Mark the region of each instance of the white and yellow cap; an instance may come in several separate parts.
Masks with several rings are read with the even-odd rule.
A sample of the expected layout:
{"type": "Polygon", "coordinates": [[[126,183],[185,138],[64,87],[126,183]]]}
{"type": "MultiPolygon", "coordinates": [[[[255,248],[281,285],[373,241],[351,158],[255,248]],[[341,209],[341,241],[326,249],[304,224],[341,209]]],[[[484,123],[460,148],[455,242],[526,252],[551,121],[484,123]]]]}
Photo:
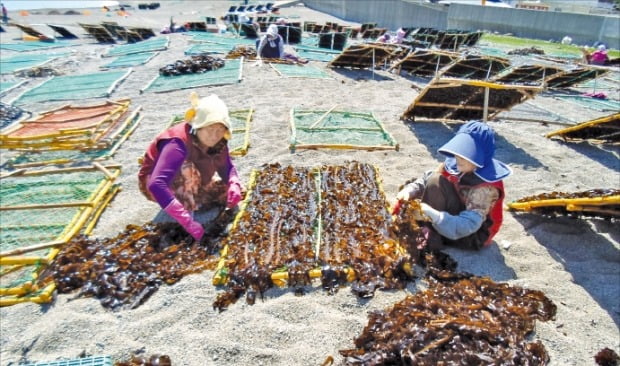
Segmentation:
{"type": "Polygon", "coordinates": [[[217,95],[213,94],[200,99],[196,93],[192,92],[190,96],[192,107],[185,112],[185,121],[189,123],[192,127],[195,130],[215,124],[219,123],[223,125],[228,129],[224,137],[229,141],[231,137],[231,129],[228,109],[226,105],[217,95]]]}

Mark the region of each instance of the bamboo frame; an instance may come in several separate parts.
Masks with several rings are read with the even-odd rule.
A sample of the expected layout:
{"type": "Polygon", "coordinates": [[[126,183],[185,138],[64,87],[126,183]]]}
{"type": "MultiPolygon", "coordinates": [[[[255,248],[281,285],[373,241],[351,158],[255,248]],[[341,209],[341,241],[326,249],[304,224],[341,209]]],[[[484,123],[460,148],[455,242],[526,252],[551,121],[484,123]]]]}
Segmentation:
{"type": "MultiPolygon", "coordinates": [[[[250,126],[253,116],[254,110],[252,106],[249,110],[233,111],[229,113],[232,114],[238,112],[247,111],[247,114],[244,129],[243,128],[244,133],[243,144],[240,148],[236,148],[229,153],[233,156],[242,156],[246,155],[250,144],[249,140],[250,136],[250,126]]],[[[234,129],[230,132],[240,132],[240,129],[234,129]]]]}
{"type": "MultiPolygon", "coordinates": [[[[227,258],[229,251],[228,246],[225,246],[220,253],[221,258],[217,265],[212,282],[214,286],[225,285],[228,281],[228,274],[227,263],[230,261],[227,258]]],[[[251,195],[257,183],[258,170],[254,169],[251,174],[250,180],[248,184],[248,193],[241,204],[240,209],[235,218],[232,225],[232,231],[237,225],[239,220],[243,215],[251,199],[251,195]]],[[[320,208],[317,214],[316,237],[316,241],[314,245],[315,255],[315,262],[319,260],[319,255],[321,247],[322,219],[320,208]]],[[[288,271],[277,270],[271,273],[271,279],[274,285],[281,287],[286,287],[289,276],[288,271]]],[[[317,207],[321,207],[321,171],[320,167],[313,168],[314,180],[316,191],[316,198],[317,207]]],[[[372,165],[375,175],[375,182],[380,195],[385,199],[387,212],[390,212],[385,193],[381,181],[378,167],[372,165]]],[[[308,275],[312,279],[320,278],[322,274],[322,269],[318,266],[308,271],[308,275]]],[[[344,272],[346,273],[348,282],[352,282],[356,277],[355,271],[350,267],[345,265],[344,272]]],[[[406,249],[396,243],[396,254],[406,254],[406,249]]],[[[403,268],[412,275],[414,270],[409,265],[403,268]]]]}
{"type": "Polygon", "coordinates": [[[566,207],[568,211],[587,211],[583,209],[591,206],[600,207],[598,206],[616,205],[620,205],[620,195],[611,195],[613,196],[582,198],[562,198],[556,199],[534,200],[526,202],[513,202],[508,204],[508,209],[515,210],[524,211],[528,212],[536,208],[554,206],[561,206],[566,207]]]}
{"type": "Polygon", "coordinates": [[[41,67],[59,58],[61,56],[57,56],[44,61],[38,64],[32,65],[18,69],[13,70],[13,74],[21,72],[27,70],[29,70],[41,67]]]}
{"type": "MultiPolygon", "coordinates": [[[[56,247],[67,243],[82,229],[89,219],[98,218],[101,210],[107,206],[111,199],[107,196],[117,194],[118,189],[112,189],[113,182],[120,174],[120,167],[112,165],[103,169],[115,169],[115,171],[105,176],[98,186],[91,194],[86,201],[74,203],[67,205],[60,204],[44,205],[23,205],[6,207],[1,207],[2,210],[10,210],[30,208],[78,207],[82,207],[76,213],[71,221],[66,225],[62,233],[54,240],[50,242],[36,244],[7,251],[0,254],[0,265],[21,264],[38,263],[52,260],[60,250],[56,247]],[[17,255],[47,248],[53,248],[46,257],[14,257],[17,255]]],[[[61,172],[68,172],[100,169],[95,167],[89,168],[80,167],[76,168],[59,169],[51,171],[34,171],[21,173],[24,175],[38,175],[61,172]]]]}
{"type": "MultiPolygon", "coordinates": [[[[171,92],[176,90],[195,89],[193,88],[208,87],[226,85],[232,84],[228,82],[222,82],[220,83],[201,84],[195,85],[191,85],[186,87],[182,87],[175,89],[158,90],[152,91],[155,93],[164,93],[171,92]]],[[[147,83],[147,85],[139,90],[140,94],[144,93],[145,91],[149,89],[156,80],[159,79],[160,75],[157,75],[147,83]]],[[[243,77],[243,65],[244,57],[240,58],[239,72],[237,80],[237,84],[241,82],[243,77]]]]}
{"type": "Polygon", "coordinates": [[[611,122],[616,120],[620,120],[620,113],[616,113],[611,115],[588,121],[577,125],[562,129],[547,134],[544,136],[548,138],[557,137],[561,137],[567,139],[571,139],[563,135],[576,131],[605,123],[611,122]]]}
{"type": "Polygon", "coordinates": [[[34,296],[18,296],[4,297],[0,297],[0,307],[14,305],[20,303],[29,302],[33,302],[39,304],[48,303],[53,300],[53,292],[55,291],[56,287],[55,283],[51,283],[42,290],[38,295],[34,296]]]}
{"type": "Polygon", "coordinates": [[[482,111],[484,116],[486,113],[488,119],[492,119],[499,113],[508,111],[515,105],[520,104],[531,98],[538,93],[542,91],[542,87],[506,84],[501,84],[480,80],[471,80],[456,78],[445,78],[435,77],[407,108],[401,116],[401,119],[408,120],[414,117],[416,121],[425,122],[430,121],[453,122],[463,122],[462,120],[452,119],[445,115],[451,116],[460,110],[482,111]],[[519,92],[521,96],[519,102],[506,107],[497,106],[473,105],[463,104],[470,101],[475,97],[491,89],[496,90],[509,90],[519,92]],[[427,93],[432,89],[453,88],[463,86],[469,86],[482,88],[482,90],[469,94],[463,101],[455,101],[456,104],[447,103],[427,102],[423,101],[427,93]],[[444,117],[433,118],[423,117],[416,117],[412,114],[416,107],[431,107],[447,109],[444,114],[444,117]],[[488,114],[489,109],[492,113],[488,114]]]}
{"type": "MultiPolygon", "coordinates": [[[[92,162],[96,162],[103,161],[114,155],[120,147],[120,145],[130,137],[138,126],[144,116],[132,115],[127,119],[130,120],[129,129],[123,133],[120,137],[105,154],[96,158],[92,159],[92,162]]],[[[77,162],[75,159],[61,158],[59,159],[55,159],[26,163],[20,163],[16,164],[9,162],[11,167],[18,169],[43,166],[48,165],[59,165],[77,162]]],[[[98,146],[93,148],[83,149],[78,149],[85,152],[107,148],[107,146],[98,147],[98,146]]],[[[113,135],[114,139],[121,131],[119,128],[113,135]]],[[[25,149],[24,153],[32,152],[32,149],[25,149]]],[[[46,150],[46,151],[59,150],[59,149],[46,150]]],[[[76,150],[75,148],[70,150],[76,150]]]]}
{"type": "Polygon", "coordinates": [[[134,111],[130,117],[121,122],[121,119],[128,111],[131,100],[123,100],[123,103],[109,101],[103,104],[81,107],[64,106],[55,110],[46,112],[37,119],[30,121],[25,121],[15,125],[11,129],[7,130],[0,135],[0,146],[9,149],[68,150],[87,149],[97,148],[97,145],[109,146],[109,140],[113,138],[131,122],[131,118],[137,114],[141,107],[134,111]],[[63,123],[97,117],[103,118],[88,125],[57,129],[55,132],[37,135],[19,136],[9,136],[13,133],[30,124],[52,125],[56,123],[63,123]],[[90,116],[65,120],[39,121],[42,119],[61,110],[70,109],[76,110],[103,107],[107,104],[118,104],[114,109],[90,116]],[[110,134],[111,130],[115,132],[110,134]]]}
{"type": "Polygon", "coordinates": [[[9,93],[10,91],[15,89],[29,82],[27,81],[29,80],[21,80],[23,81],[16,82],[16,84],[9,87],[1,91],[0,92],[0,96],[2,96],[9,93]]]}
{"type": "MultiPolygon", "coordinates": [[[[352,149],[372,151],[395,150],[399,151],[399,145],[391,134],[386,130],[384,126],[376,117],[373,113],[364,113],[346,112],[349,114],[355,116],[369,117],[376,123],[377,128],[344,127],[342,128],[337,127],[331,128],[312,128],[321,121],[338,106],[336,104],[309,127],[297,127],[295,124],[295,116],[312,114],[317,111],[304,111],[306,110],[296,111],[293,107],[290,112],[290,116],[289,125],[291,129],[291,137],[289,147],[290,151],[298,148],[309,149],[331,148],[332,149],[352,149]],[[388,139],[394,145],[367,145],[345,144],[320,144],[322,143],[311,144],[297,143],[297,129],[303,130],[326,131],[364,131],[380,133],[388,139]]],[[[343,113],[343,111],[336,111],[336,113],[343,113]]]]}

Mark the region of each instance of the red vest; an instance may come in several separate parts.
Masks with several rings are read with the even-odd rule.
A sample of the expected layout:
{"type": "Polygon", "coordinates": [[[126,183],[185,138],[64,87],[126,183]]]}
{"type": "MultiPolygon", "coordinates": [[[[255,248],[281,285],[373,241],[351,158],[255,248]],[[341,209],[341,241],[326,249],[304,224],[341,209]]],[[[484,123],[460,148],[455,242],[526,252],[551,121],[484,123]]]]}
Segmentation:
{"type": "Polygon", "coordinates": [[[160,153],[157,146],[160,141],[176,138],[180,139],[185,145],[187,152],[185,160],[193,162],[200,173],[201,177],[201,184],[205,185],[209,183],[214,173],[216,171],[224,182],[228,182],[230,170],[227,145],[221,152],[215,155],[210,155],[204,152],[195,145],[189,132],[191,127],[188,123],[184,122],[176,125],[160,133],[151,143],[145,153],[138,176],[141,187],[146,187],[146,181],[152,172],[160,153]]]}
{"type": "MultiPolygon", "coordinates": [[[[492,207],[486,219],[487,220],[491,220],[491,225],[489,228],[489,236],[484,243],[484,247],[491,244],[493,238],[499,230],[503,221],[503,201],[505,195],[503,181],[500,181],[494,182],[485,182],[475,185],[475,187],[484,186],[491,186],[497,188],[500,193],[499,197],[492,207]]],[[[454,180],[455,176],[443,169],[441,174],[445,177],[454,185],[462,200],[464,200],[460,193],[462,187],[459,182],[454,180]]]]}

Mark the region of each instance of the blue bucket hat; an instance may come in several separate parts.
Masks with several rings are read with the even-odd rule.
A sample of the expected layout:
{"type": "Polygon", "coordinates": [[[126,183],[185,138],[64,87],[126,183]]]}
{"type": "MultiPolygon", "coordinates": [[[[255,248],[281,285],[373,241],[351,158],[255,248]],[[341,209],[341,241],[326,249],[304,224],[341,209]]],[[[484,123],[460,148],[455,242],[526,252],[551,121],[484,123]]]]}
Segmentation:
{"type": "Polygon", "coordinates": [[[457,167],[455,156],[458,156],[474,164],[477,168],[474,172],[478,177],[487,182],[495,182],[503,179],[512,174],[512,170],[504,163],[493,158],[495,151],[495,146],[494,131],[485,123],[478,121],[471,121],[460,127],[456,135],[437,151],[447,156],[444,164],[447,171],[451,174],[459,174],[457,167]]]}

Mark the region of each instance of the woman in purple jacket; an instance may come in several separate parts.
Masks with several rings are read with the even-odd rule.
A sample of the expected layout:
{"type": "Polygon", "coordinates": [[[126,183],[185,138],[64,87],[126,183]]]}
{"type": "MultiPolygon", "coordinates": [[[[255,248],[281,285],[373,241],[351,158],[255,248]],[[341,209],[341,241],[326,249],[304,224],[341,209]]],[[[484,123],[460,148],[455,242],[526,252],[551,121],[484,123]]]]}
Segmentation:
{"type": "Polygon", "coordinates": [[[235,167],[230,157],[227,142],[231,136],[228,109],[222,100],[214,94],[199,100],[197,94],[191,93],[192,107],[186,112],[185,121],[168,129],[157,136],[147,149],[138,176],[140,189],[147,199],[157,202],[163,210],[185,228],[196,240],[200,240],[204,233],[204,227],[193,219],[192,212],[202,208],[219,205],[231,208],[237,205],[241,198],[242,187],[235,167]]]}

